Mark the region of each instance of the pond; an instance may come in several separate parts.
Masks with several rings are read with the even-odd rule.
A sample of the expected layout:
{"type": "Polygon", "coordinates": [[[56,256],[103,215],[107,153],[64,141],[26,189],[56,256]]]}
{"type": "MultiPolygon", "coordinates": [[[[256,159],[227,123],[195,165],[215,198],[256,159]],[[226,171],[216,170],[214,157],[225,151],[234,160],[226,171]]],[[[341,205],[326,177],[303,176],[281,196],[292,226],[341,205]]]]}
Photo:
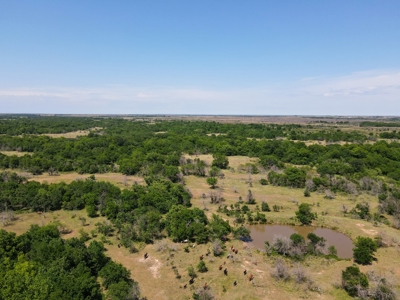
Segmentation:
{"type": "Polygon", "coordinates": [[[264,249],[264,242],[268,241],[272,244],[274,237],[277,235],[288,237],[294,233],[298,233],[307,239],[307,235],[312,232],[318,236],[325,238],[327,247],[333,245],[337,250],[339,258],[351,258],[353,254],[352,250],[354,246],[351,239],[345,235],[339,232],[330,229],[313,227],[303,226],[275,225],[263,225],[259,224],[257,225],[251,225],[246,227],[251,231],[252,242],[248,244],[258,249],[264,249]]]}

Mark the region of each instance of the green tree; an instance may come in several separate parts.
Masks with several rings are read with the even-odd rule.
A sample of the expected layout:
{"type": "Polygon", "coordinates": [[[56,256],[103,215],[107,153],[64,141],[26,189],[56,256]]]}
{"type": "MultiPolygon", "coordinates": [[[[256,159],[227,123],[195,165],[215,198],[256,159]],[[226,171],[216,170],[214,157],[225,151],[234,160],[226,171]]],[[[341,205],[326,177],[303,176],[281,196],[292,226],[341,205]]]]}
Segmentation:
{"type": "Polygon", "coordinates": [[[377,250],[377,246],[376,242],[372,239],[367,237],[363,237],[359,236],[358,238],[357,236],[355,243],[354,242],[355,247],[353,250],[353,255],[354,261],[360,264],[365,265],[371,264],[374,259],[375,259],[373,255],[377,250]]]}
{"type": "Polygon", "coordinates": [[[188,273],[189,277],[193,277],[191,278],[197,277],[197,274],[196,274],[194,269],[192,265],[190,266],[189,266],[187,270],[188,270],[188,273]]]}
{"type": "Polygon", "coordinates": [[[213,157],[214,159],[212,163],[213,168],[214,166],[219,168],[222,169],[227,169],[229,164],[229,161],[226,155],[220,154],[214,154],[213,157]]]}
{"type": "Polygon", "coordinates": [[[353,265],[346,268],[346,270],[342,271],[342,286],[350,296],[354,297],[358,296],[358,287],[364,288],[364,289],[368,288],[369,284],[367,276],[363,273],[360,270],[357,265],[353,265]]]}
{"type": "Polygon", "coordinates": [[[251,239],[250,232],[250,230],[243,226],[242,226],[238,228],[233,230],[233,234],[236,239],[241,239],[239,240],[247,241],[251,239]]]}
{"type": "Polygon", "coordinates": [[[311,205],[306,203],[301,203],[298,209],[299,210],[295,212],[297,219],[304,225],[310,225],[317,217],[316,213],[312,213],[311,205]]]}
{"type": "Polygon", "coordinates": [[[208,270],[208,269],[204,261],[202,259],[197,266],[197,270],[202,273],[207,272],[208,270]]]}
{"type": "Polygon", "coordinates": [[[266,212],[270,212],[271,210],[267,202],[263,201],[261,205],[261,210],[266,212]]]}
{"type": "Polygon", "coordinates": [[[218,181],[219,180],[215,177],[208,177],[206,180],[208,185],[210,185],[213,190],[215,188],[218,181]]]}
{"type": "Polygon", "coordinates": [[[290,236],[290,239],[295,246],[300,245],[305,243],[305,241],[304,237],[299,234],[295,233],[290,236]]]}

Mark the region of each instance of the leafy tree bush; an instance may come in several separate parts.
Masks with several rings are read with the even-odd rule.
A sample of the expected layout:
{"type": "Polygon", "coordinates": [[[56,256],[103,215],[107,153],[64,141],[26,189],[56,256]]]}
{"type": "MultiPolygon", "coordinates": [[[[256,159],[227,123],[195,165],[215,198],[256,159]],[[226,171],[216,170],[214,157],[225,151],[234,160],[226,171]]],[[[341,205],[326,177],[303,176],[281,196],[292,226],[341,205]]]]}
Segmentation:
{"type": "Polygon", "coordinates": [[[304,244],[305,242],[305,241],[304,237],[299,234],[295,233],[290,236],[290,239],[295,246],[297,245],[304,244]]]}
{"type": "Polygon", "coordinates": [[[271,211],[269,206],[267,202],[263,201],[261,204],[261,210],[266,212],[270,212],[271,211]]]}
{"type": "Polygon", "coordinates": [[[209,184],[212,189],[214,189],[215,188],[218,181],[219,180],[215,177],[209,177],[206,179],[208,186],[209,184]]]}
{"type": "Polygon", "coordinates": [[[318,216],[314,213],[312,213],[311,205],[306,203],[301,203],[298,209],[299,210],[295,212],[297,219],[304,225],[310,225],[314,219],[315,220],[317,217],[318,216]]]}
{"type": "Polygon", "coordinates": [[[367,276],[363,273],[360,270],[357,265],[353,265],[346,268],[346,270],[342,271],[342,286],[350,296],[354,297],[358,296],[359,287],[363,288],[364,289],[368,288],[369,284],[367,276]]]}
{"type": "Polygon", "coordinates": [[[195,278],[196,276],[197,278],[197,274],[196,274],[194,269],[193,266],[189,266],[187,270],[188,270],[188,273],[189,277],[195,278]]]}
{"type": "Polygon", "coordinates": [[[236,229],[233,229],[233,234],[236,239],[241,239],[239,240],[247,241],[251,239],[250,232],[250,230],[243,226],[240,227],[236,229]]]}
{"type": "Polygon", "coordinates": [[[261,181],[259,181],[261,185],[268,185],[268,180],[263,178],[261,179],[259,180],[261,181]]]}
{"type": "Polygon", "coordinates": [[[354,261],[360,264],[365,265],[371,264],[374,259],[375,259],[373,255],[377,250],[377,246],[376,242],[372,239],[367,237],[363,237],[359,236],[354,243],[355,247],[353,250],[353,255],[354,261]]]}
{"type": "Polygon", "coordinates": [[[227,169],[229,164],[229,161],[226,155],[220,154],[214,154],[213,156],[213,160],[212,165],[213,167],[217,167],[221,169],[227,169]]]}
{"type": "Polygon", "coordinates": [[[199,272],[203,273],[208,271],[208,269],[204,261],[202,259],[197,266],[197,268],[198,272],[199,272]]]}

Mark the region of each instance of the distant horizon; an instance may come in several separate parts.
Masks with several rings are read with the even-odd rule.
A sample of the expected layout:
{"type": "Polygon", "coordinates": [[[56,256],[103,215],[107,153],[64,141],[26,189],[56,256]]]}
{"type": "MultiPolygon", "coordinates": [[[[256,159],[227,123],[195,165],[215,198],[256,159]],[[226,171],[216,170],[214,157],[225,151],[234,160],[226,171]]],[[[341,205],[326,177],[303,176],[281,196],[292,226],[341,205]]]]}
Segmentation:
{"type": "Polygon", "coordinates": [[[79,113],[1,113],[0,111],[0,116],[5,115],[27,115],[50,116],[189,116],[222,117],[285,117],[297,117],[320,118],[386,118],[400,118],[400,115],[294,115],[288,114],[276,115],[272,115],[242,114],[244,115],[238,114],[172,114],[167,113],[153,114],[101,114],[79,113]]]}

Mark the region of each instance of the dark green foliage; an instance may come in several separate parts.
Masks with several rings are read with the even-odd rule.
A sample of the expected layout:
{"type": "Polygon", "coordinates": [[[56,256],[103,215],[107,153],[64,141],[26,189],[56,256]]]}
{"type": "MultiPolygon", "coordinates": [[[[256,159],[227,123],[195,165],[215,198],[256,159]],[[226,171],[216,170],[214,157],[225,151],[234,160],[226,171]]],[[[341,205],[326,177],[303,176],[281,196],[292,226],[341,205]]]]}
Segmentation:
{"type": "Polygon", "coordinates": [[[219,180],[215,177],[208,177],[206,180],[208,185],[210,185],[213,190],[215,188],[218,181],[219,180]]]}
{"type": "Polygon", "coordinates": [[[197,266],[197,268],[198,272],[199,272],[203,273],[208,271],[208,269],[204,261],[202,259],[197,266]]]}
{"type": "Polygon", "coordinates": [[[367,237],[363,237],[359,236],[354,243],[355,247],[353,250],[353,253],[354,261],[360,264],[365,265],[371,264],[373,260],[375,260],[374,256],[373,255],[377,250],[377,246],[376,242],[372,239],[367,237]]]}
{"type": "Polygon", "coordinates": [[[370,207],[368,203],[364,202],[365,203],[358,203],[354,209],[353,208],[352,213],[357,214],[361,219],[365,219],[369,220],[371,217],[370,211],[370,207]]]}
{"type": "Polygon", "coordinates": [[[293,245],[300,245],[305,243],[305,241],[304,237],[299,234],[295,233],[290,236],[290,240],[292,241],[293,245]]]}
{"type": "Polygon", "coordinates": [[[298,209],[299,210],[295,212],[297,219],[304,225],[310,225],[317,217],[315,213],[312,213],[312,207],[311,205],[306,203],[301,203],[298,209]]]}
{"type": "Polygon", "coordinates": [[[270,212],[271,211],[269,206],[267,202],[263,201],[261,204],[261,210],[266,212],[270,212]]]}
{"type": "Polygon", "coordinates": [[[213,159],[212,166],[215,167],[222,169],[227,169],[229,164],[229,161],[226,155],[220,154],[218,153],[213,155],[213,159]]]}
{"type": "Polygon", "coordinates": [[[335,246],[332,245],[328,247],[328,251],[329,255],[336,256],[337,256],[337,250],[335,246]]]}
{"type": "Polygon", "coordinates": [[[100,270],[99,275],[103,280],[103,283],[102,283],[105,288],[108,288],[111,284],[115,284],[121,281],[124,281],[128,283],[130,282],[130,274],[128,270],[120,264],[118,264],[112,261],[110,261],[100,270]]]}
{"type": "Polygon", "coordinates": [[[188,273],[189,277],[193,278],[197,277],[197,274],[196,274],[194,269],[193,266],[189,266],[187,270],[188,270],[188,273]]]}
{"type": "MultiPolygon", "coordinates": [[[[381,141],[371,144],[326,145],[307,145],[302,142],[294,142],[287,140],[277,140],[278,136],[298,140],[353,141],[364,141],[368,139],[367,135],[335,129],[314,130],[313,125],[304,126],[291,124],[284,125],[270,124],[223,124],[215,122],[189,121],[158,121],[154,122],[125,120],[120,118],[93,118],[41,117],[33,116],[8,116],[0,122],[0,143],[4,149],[29,152],[33,155],[15,156],[0,155],[0,168],[17,168],[36,173],[47,172],[54,175],[58,172],[101,173],[115,171],[119,165],[119,171],[125,174],[143,173],[149,180],[165,178],[177,183],[180,179],[178,167],[181,163],[180,158],[183,153],[214,153],[215,164],[222,168],[228,167],[226,156],[241,155],[259,157],[261,165],[265,168],[277,167],[283,170],[287,164],[316,166],[320,174],[340,175],[349,178],[361,178],[370,170],[377,170],[379,174],[400,181],[400,147],[398,143],[388,143],[381,141]],[[64,132],[70,130],[88,129],[101,126],[103,129],[75,139],[51,138],[46,136],[28,135],[18,136],[19,134],[64,132]],[[216,132],[223,133],[217,136],[211,134],[216,132]],[[167,132],[162,134],[154,133],[167,132]]],[[[283,174],[270,172],[271,184],[299,187],[304,187],[303,171],[296,171],[290,166],[283,174]]],[[[182,168],[182,173],[204,176],[204,164],[195,162],[188,162],[195,167],[182,168]]]]}
{"type": "Polygon", "coordinates": [[[259,181],[261,185],[268,185],[268,180],[264,178],[261,178],[263,179],[259,179],[261,180],[259,181]]]}
{"type": "Polygon", "coordinates": [[[206,243],[209,238],[209,229],[207,228],[208,220],[203,211],[197,208],[191,209],[186,208],[180,205],[172,207],[166,216],[166,229],[168,234],[175,242],[179,242],[187,239],[199,243],[206,243]]]}
{"type": "Polygon", "coordinates": [[[228,236],[232,229],[228,221],[224,221],[222,218],[217,215],[213,214],[212,217],[211,221],[209,222],[209,226],[211,234],[214,239],[216,238],[222,240],[226,240],[228,236]]]}
{"type": "Polygon", "coordinates": [[[358,296],[358,287],[360,287],[364,289],[368,288],[369,284],[367,276],[359,270],[358,266],[354,265],[346,268],[346,270],[342,271],[342,285],[343,287],[350,296],[354,297],[358,296]]]}
{"type": "Polygon", "coordinates": [[[238,227],[240,228],[234,229],[233,230],[233,234],[236,239],[241,239],[239,240],[247,241],[251,240],[250,231],[250,230],[243,226],[238,227]]]}
{"type": "Polygon", "coordinates": [[[107,294],[110,300],[118,300],[122,299],[131,300],[139,300],[140,298],[140,292],[139,287],[137,282],[127,283],[129,282],[124,281],[120,281],[117,283],[110,284],[107,294]]]}
{"type": "MultiPolygon", "coordinates": [[[[9,234],[0,229],[0,261],[2,266],[7,259],[7,268],[0,268],[0,299],[96,299],[101,300],[103,298],[100,286],[97,281],[101,274],[111,274],[109,266],[115,263],[105,256],[103,244],[93,241],[87,248],[83,241],[75,238],[62,240],[56,226],[50,225],[40,227],[36,225],[31,227],[27,232],[17,237],[13,234],[9,234]]],[[[134,281],[129,278],[129,273],[124,267],[119,266],[118,273],[124,276],[106,276],[111,283],[118,284],[122,281],[130,284],[134,281]]],[[[118,295],[124,297],[128,294],[122,292],[118,295]]],[[[107,283],[106,289],[111,286],[107,283]]]]}
{"type": "Polygon", "coordinates": [[[268,180],[271,184],[279,186],[288,186],[298,188],[302,188],[305,186],[306,178],[306,174],[305,170],[298,168],[290,167],[286,169],[285,168],[284,173],[281,174],[273,171],[272,171],[268,173],[268,180]]]}
{"type": "Polygon", "coordinates": [[[304,196],[306,197],[310,197],[310,192],[308,188],[306,186],[306,189],[304,191],[304,196]]]}

